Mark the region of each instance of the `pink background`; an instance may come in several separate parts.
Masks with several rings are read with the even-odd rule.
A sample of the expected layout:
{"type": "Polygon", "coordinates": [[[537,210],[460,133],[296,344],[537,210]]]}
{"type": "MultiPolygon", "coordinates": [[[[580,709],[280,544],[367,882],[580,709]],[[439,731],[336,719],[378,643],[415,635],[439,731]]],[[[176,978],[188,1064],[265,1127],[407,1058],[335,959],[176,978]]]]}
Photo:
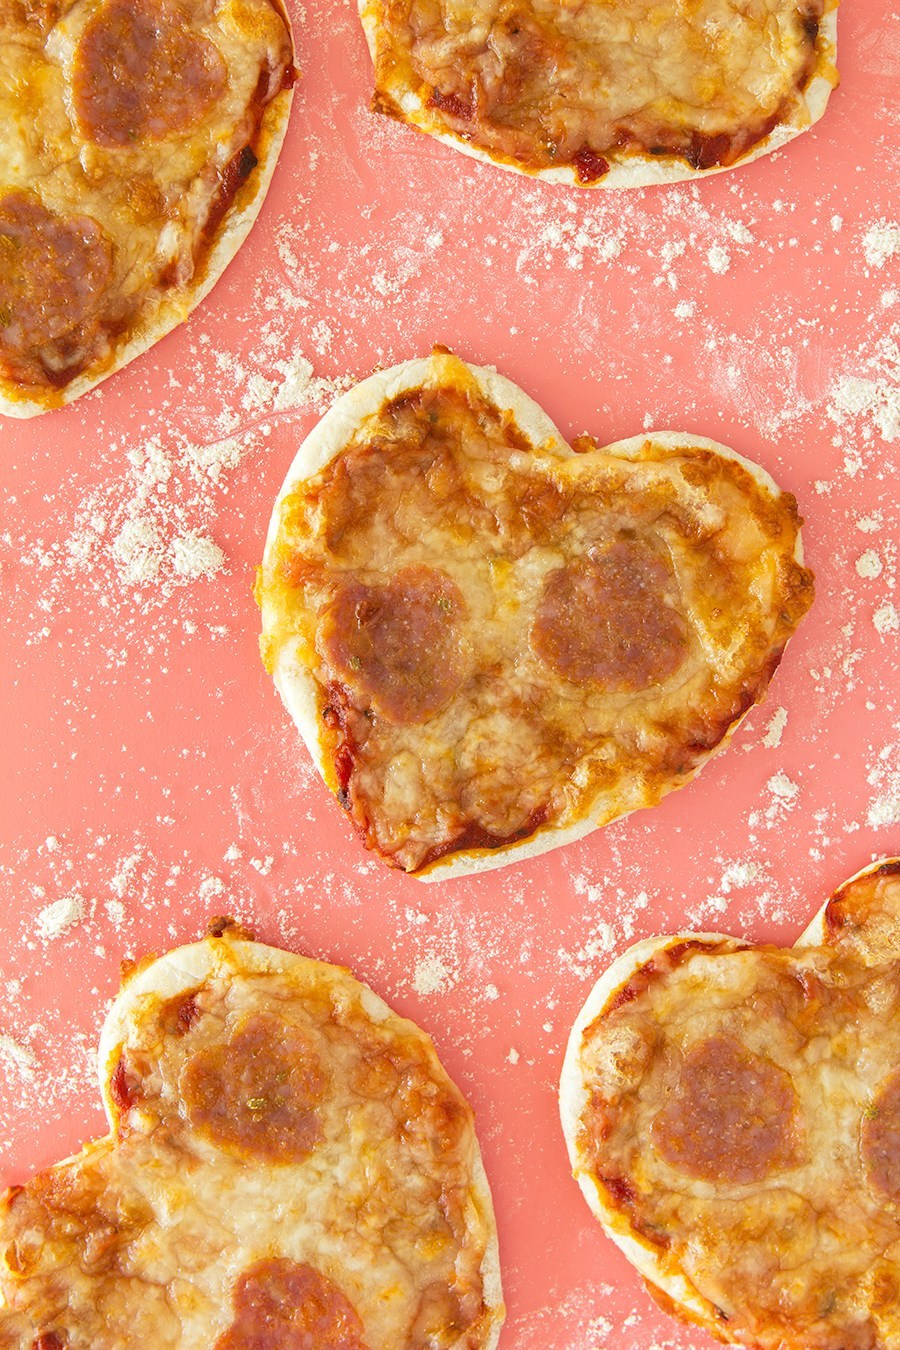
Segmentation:
{"type": "Polygon", "coordinates": [[[121,958],[196,938],[210,914],[232,911],[263,938],[346,964],[434,1035],[444,1061],[475,1107],[498,1212],[509,1315],[502,1345],[523,1350],[707,1346],[659,1312],[590,1216],[569,1174],[554,1099],[566,1031],[597,973],[632,939],[692,924],[791,943],[829,891],[871,858],[900,851],[896,464],[900,426],[900,254],[884,257],[871,230],[900,214],[900,19],[883,0],[847,0],[840,18],[841,85],[820,125],[783,152],[701,185],[606,195],[546,186],[491,169],[369,113],[370,65],[351,6],[313,0],[295,12],[302,77],[282,162],[257,228],[211,298],[182,330],[74,407],[27,424],[0,424],[5,488],[0,576],[5,611],[0,946],[0,1181],[20,1180],[103,1129],[90,1058],[121,958]],[[761,706],[694,786],[555,855],[473,880],[428,887],[369,862],[313,770],[259,662],[252,585],[272,502],[297,445],[338,388],[382,365],[425,353],[436,340],[508,374],[544,405],[566,435],[588,430],[609,441],[651,426],[709,434],[760,462],[799,497],[819,595],[761,706]],[[194,530],[216,541],[226,565],[213,576],[190,581],[172,569],[172,541],[194,530]],[[42,938],[42,910],[74,896],[84,918],[61,937],[42,938]],[[150,542],[150,581],[138,579],[123,546],[138,528],[150,542]],[[285,369],[302,356],[315,372],[299,400],[285,369]]]}

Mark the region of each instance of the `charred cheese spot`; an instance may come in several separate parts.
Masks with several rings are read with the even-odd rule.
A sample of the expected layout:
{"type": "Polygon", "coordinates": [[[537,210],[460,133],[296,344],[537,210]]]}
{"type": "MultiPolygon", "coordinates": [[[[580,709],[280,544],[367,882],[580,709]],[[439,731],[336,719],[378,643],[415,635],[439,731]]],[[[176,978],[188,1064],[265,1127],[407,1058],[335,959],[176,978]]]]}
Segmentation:
{"type": "Polygon", "coordinates": [[[73,82],[73,95],[78,118],[85,133],[101,146],[126,147],[145,140],[160,140],[175,134],[184,135],[200,123],[222,95],[228,72],[218,48],[205,37],[191,30],[185,9],[175,0],[107,0],[88,26],[78,47],[73,82]]]}
{"type": "Polygon", "coordinates": [[[468,611],[458,588],[444,572],[421,566],[402,569],[384,585],[349,584],[343,587],[322,615],[318,638],[320,650],[340,674],[346,687],[364,704],[370,704],[378,714],[394,725],[415,725],[425,722],[450,701],[462,681],[465,665],[460,631],[468,611]]]}
{"type": "Polygon", "coordinates": [[[796,1092],[788,1075],[781,1068],[750,1051],[728,1036],[711,1037],[693,1048],[685,1058],[672,1097],[653,1125],[653,1141],[664,1159],[683,1173],[709,1181],[742,1184],[764,1181],[774,1173],[796,1166],[801,1159],[799,1110],[796,1092]]]}
{"type": "Polygon", "coordinates": [[[882,1084],[863,1116],[860,1144],[863,1163],[873,1189],[886,1199],[896,1203],[900,1202],[900,1070],[882,1084]]]}
{"type": "Polygon", "coordinates": [[[60,216],[46,209],[34,195],[16,191],[0,199],[0,357],[13,366],[31,357],[42,348],[52,348],[54,362],[64,371],[68,358],[74,359],[85,347],[89,349],[96,334],[96,315],[113,272],[113,247],[103,228],[92,218],[81,215],[60,216]]]}
{"type": "Polygon", "coordinates": [[[544,661],[566,679],[579,683],[591,681],[617,691],[638,690],[659,683],[675,673],[687,655],[687,625],[675,605],[672,569],[657,552],[633,540],[621,539],[549,574],[532,629],[532,645],[544,661]]]}
{"type": "Polygon", "coordinates": [[[662,6],[643,0],[561,5],[545,0],[368,0],[362,15],[375,50],[376,108],[431,130],[447,130],[499,161],[533,171],[571,165],[579,184],[602,182],[611,164],[636,155],[675,158],[697,170],[732,165],[760,144],[780,121],[803,117],[805,92],[824,59],[819,32],[826,0],[704,0],[679,0],[662,6]]]}
{"type": "Polygon", "coordinates": [[[311,1266],[284,1258],[271,1258],[257,1263],[242,1273],[233,1291],[234,1323],[216,1342],[213,1350],[367,1350],[362,1323],[349,1300],[336,1284],[311,1266]]]}
{"type": "Polygon", "coordinates": [[[243,1157],[279,1164],[295,1163],[309,1155],[322,1139],[322,1125],[316,1109],[324,1094],[327,1081],[316,1052],[307,1034],[272,1015],[258,1012],[240,1022],[225,1041],[197,1052],[187,1062],[181,1074],[180,1090],[191,1125],[215,1145],[243,1157]]]}

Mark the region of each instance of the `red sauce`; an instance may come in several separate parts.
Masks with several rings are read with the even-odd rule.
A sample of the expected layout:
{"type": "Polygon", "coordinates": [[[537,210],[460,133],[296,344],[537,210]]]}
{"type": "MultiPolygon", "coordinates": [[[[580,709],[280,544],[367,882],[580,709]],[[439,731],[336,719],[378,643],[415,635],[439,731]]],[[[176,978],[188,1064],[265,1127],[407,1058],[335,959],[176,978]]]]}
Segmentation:
{"type": "Polygon", "coordinates": [[[468,102],[464,101],[457,93],[444,93],[435,87],[428,101],[428,106],[435,108],[458,120],[469,121],[474,117],[474,109],[470,93],[468,102]]]}
{"type": "Polygon", "coordinates": [[[598,1179],[616,1203],[623,1206],[631,1204],[636,1199],[636,1192],[633,1186],[626,1179],[619,1177],[600,1176],[598,1179]]]}
{"type": "Polygon", "coordinates": [[[610,166],[608,161],[585,145],[575,154],[573,162],[575,167],[578,180],[581,184],[586,185],[598,182],[609,172],[610,166]]]}
{"type": "Polygon", "coordinates": [[[129,1111],[139,1097],[138,1085],[129,1081],[125,1060],[124,1052],[119,1059],[110,1082],[110,1091],[113,1101],[122,1113],[129,1111]]]}
{"type": "Polygon", "coordinates": [[[535,833],[546,820],[548,815],[548,808],[546,804],[537,808],[519,828],[505,835],[493,833],[474,823],[467,824],[461,833],[451,840],[428,850],[416,870],[420,871],[445,856],[462,851],[485,849],[492,850],[523,841],[535,833]]]}

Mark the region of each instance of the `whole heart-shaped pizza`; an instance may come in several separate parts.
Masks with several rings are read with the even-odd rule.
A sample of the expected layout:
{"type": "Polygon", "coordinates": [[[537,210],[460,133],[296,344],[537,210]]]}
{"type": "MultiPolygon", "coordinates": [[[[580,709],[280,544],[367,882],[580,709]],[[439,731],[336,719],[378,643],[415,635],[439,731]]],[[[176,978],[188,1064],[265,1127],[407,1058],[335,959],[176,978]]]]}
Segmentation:
{"type": "Polygon", "coordinates": [[[248,233],[265,195],[287,125],[294,76],[292,34],[279,0],[30,0],[0,0],[0,412],[27,417],[69,401],[117,370],[183,320],[214,284],[248,233]]]}
{"type": "Polygon", "coordinates": [[[818,120],[836,83],[836,0],[590,0],[576,4],[542,0],[359,0],[361,17],[376,69],[373,109],[428,132],[471,155],[523,173],[582,186],[629,187],[702,176],[746,162],[781,146],[818,120]]]}
{"type": "Polygon", "coordinates": [[[0,1346],[5,1350],[372,1350],[486,1350],[496,1344],[503,1316],[494,1217],[470,1109],[441,1067],[430,1039],[342,969],[252,942],[244,931],[217,920],[207,940],[141,963],[125,983],[105,1022],[100,1048],[100,1076],[111,1134],[9,1193],[0,1202],[0,1346]]]}
{"type": "Polygon", "coordinates": [[[643,1276],[663,1308],[706,1328],[721,1340],[758,1350],[890,1350],[900,1344],[900,859],[873,864],[841,888],[824,906],[792,950],[752,945],[723,936],[691,933],[640,942],[624,953],[599,980],[576,1021],[566,1053],[560,1092],[562,1122],[574,1171],[592,1211],[643,1276]]]}
{"type": "Polygon", "coordinates": [[[796,503],[758,467],[704,438],[669,432],[643,435],[602,449],[587,435],[568,446],[543,411],[507,380],[437,349],[430,360],[411,361],[370,378],[339,400],[299,449],[273,512],[257,593],[262,610],[265,661],[321,772],[366,842],[384,861],[427,879],[463,874],[551,848],[659,798],[690,780],[764,691],[791,634],[812,601],[812,577],[802,564],[796,503]]]}

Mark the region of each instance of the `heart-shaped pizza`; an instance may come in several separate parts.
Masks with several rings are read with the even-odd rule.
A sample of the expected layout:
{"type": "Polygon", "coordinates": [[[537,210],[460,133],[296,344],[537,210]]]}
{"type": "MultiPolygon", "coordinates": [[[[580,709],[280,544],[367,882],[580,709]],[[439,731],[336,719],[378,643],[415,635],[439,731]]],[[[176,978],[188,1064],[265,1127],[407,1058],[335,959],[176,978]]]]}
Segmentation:
{"type": "Polygon", "coordinates": [[[503,1315],[494,1217],[470,1109],[439,1063],[430,1039],[342,969],[255,943],[244,931],[218,920],[206,940],[142,962],[125,983],[106,1020],[100,1046],[100,1077],[111,1133],[73,1157],[7,1193],[0,1203],[0,1347],[7,1350],[291,1350],[486,1350],[496,1344],[503,1315]]]}
{"type": "Polygon", "coordinates": [[[0,0],[0,412],[27,417],[69,401],[117,370],[182,321],[215,283],[247,234],[262,204],[286,128],[294,77],[292,38],[280,0],[19,0],[0,0]]]}
{"type": "Polygon", "coordinates": [[[590,0],[576,4],[542,0],[359,0],[361,17],[374,62],[375,85],[372,108],[429,133],[471,155],[526,174],[587,187],[629,187],[702,176],[741,164],[779,147],[818,120],[838,79],[835,70],[837,0],[648,0],[590,0]]]}
{"type": "Polygon", "coordinates": [[[704,1327],[724,1342],[763,1350],[890,1350],[900,1344],[900,859],[874,863],[836,892],[792,949],[756,946],[718,935],[688,933],[640,942],[622,955],[599,980],[579,1015],[569,1041],[560,1088],[561,1115],[574,1173],[594,1214],[644,1277],[664,1309],[704,1327]]]}
{"type": "Polygon", "coordinates": [[[797,506],[761,469],[708,439],[677,433],[649,433],[602,449],[587,435],[568,446],[545,413],[508,380],[437,349],[430,360],[411,361],[367,379],[337,402],[300,448],[275,506],[257,589],[263,617],[262,655],[327,784],[336,792],[367,846],[387,863],[428,879],[464,874],[552,848],[659,798],[692,778],[764,692],[791,634],[812,601],[812,576],[802,563],[797,506]]]}

